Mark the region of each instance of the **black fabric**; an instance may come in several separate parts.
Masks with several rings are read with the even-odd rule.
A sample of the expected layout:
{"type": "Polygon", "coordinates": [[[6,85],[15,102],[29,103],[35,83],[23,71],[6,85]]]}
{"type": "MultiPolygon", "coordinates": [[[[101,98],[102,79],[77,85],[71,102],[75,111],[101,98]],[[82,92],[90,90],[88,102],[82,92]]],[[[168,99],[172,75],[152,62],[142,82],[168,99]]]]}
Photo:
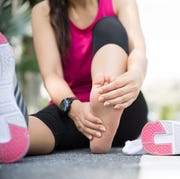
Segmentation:
{"type": "Polygon", "coordinates": [[[63,115],[61,111],[59,109],[55,104],[48,106],[43,109],[37,113],[32,115],[36,117],[42,121],[49,127],[53,134],[55,138],[55,149],[63,149],[61,150],[67,149],[71,149],[88,147],[89,145],[88,139],[77,130],[75,125],[73,121],[67,115],[63,115]]]}
{"type": "Polygon", "coordinates": [[[106,17],[99,20],[96,24],[93,29],[93,34],[92,32],[93,38],[93,52],[94,54],[103,46],[107,44],[115,44],[121,47],[127,54],[129,53],[128,46],[128,39],[126,31],[124,27],[120,21],[115,17],[113,16],[109,16],[111,17],[106,17]]]}
{"type": "MultiPolygon", "coordinates": [[[[59,109],[56,105],[48,106],[36,114],[32,115],[43,121],[51,130],[55,137],[55,149],[68,150],[66,149],[84,148],[89,147],[89,141],[82,133],[78,131],[73,121],[68,117],[62,115],[59,109]]],[[[140,134],[143,127],[147,121],[147,113],[148,111],[146,103],[142,93],[141,92],[137,98],[131,106],[126,109],[123,113],[119,127],[113,141],[113,147],[122,147],[126,140],[132,140],[137,138],[140,134]]],[[[113,43],[118,45],[122,47],[128,55],[128,41],[126,32],[124,28],[120,22],[114,17],[107,17],[100,20],[95,26],[93,30],[93,43],[94,55],[98,50],[98,49],[105,45],[109,43],[113,43]]]]}
{"type": "MultiPolygon", "coordinates": [[[[37,113],[32,115],[38,118],[46,124],[50,129],[54,135],[55,139],[55,149],[61,150],[74,149],[81,148],[85,148],[89,147],[89,141],[82,133],[78,131],[73,121],[69,117],[62,115],[62,114],[58,107],[55,104],[53,105],[48,106],[37,113]]],[[[113,141],[113,147],[122,147],[124,144],[126,140],[132,140],[137,138],[140,134],[142,128],[145,124],[147,121],[147,106],[143,97],[142,93],[140,93],[137,99],[131,106],[126,109],[125,110],[121,118],[121,120],[120,124],[113,141]]]]}

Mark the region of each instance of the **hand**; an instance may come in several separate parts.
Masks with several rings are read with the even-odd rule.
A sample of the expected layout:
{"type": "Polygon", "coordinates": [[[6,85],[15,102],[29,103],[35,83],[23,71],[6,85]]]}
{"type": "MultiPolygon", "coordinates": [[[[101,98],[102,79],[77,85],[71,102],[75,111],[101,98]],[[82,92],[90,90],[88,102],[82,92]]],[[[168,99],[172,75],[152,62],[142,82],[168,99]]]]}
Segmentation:
{"type": "Polygon", "coordinates": [[[99,93],[101,93],[101,94],[98,99],[99,101],[104,103],[105,106],[111,106],[115,108],[113,109],[124,109],[131,105],[136,99],[140,91],[141,84],[140,75],[139,77],[136,71],[136,73],[131,71],[132,72],[127,72],[118,77],[114,78],[115,79],[111,78],[110,83],[103,86],[99,89],[99,93]]]}
{"type": "Polygon", "coordinates": [[[79,101],[74,101],[72,104],[71,109],[69,113],[70,118],[71,117],[75,124],[78,130],[83,134],[90,140],[92,140],[94,136],[95,137],[101,137],[102,134],[100,134],[106,130],[102,123],[102,120],[97,117],[94,116],[91,112],[90,108],[90,104],[88,103],[83,103],[79,101]]]}

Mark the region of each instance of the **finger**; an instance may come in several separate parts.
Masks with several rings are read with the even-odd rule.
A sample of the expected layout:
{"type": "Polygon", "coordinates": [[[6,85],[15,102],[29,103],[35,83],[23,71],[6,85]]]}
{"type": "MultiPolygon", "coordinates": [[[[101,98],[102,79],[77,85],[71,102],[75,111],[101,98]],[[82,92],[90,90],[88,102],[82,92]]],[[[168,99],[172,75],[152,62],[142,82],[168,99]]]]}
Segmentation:
{"type": "Polygon", "coordinates": [[[121,88],[120,88],[109,92],[105,94],[99,96],[98,100],[100,101],[98,102],[104,102],[105,101],[114,99],[120,96],[122,96],[126,94],[127,93],[131,92],[132,90],[128,87],[130,86],[126,86],[121,88]]]}
{"type": "Polygon", "coordinates": [[[84,121],[84,126],[88,128],[90,128],[96,130],[98,133],[98,131],[103,132],[107,131],[106,130],[106,129],[103,125],[97,124],[95,124],[87,120],[84,121]]]}
{"type": "Polygon", "coordinates": [[[114,108],[114,109],[119,110],[120,109],[124,109],[130,106],[133,102],[134,101],[127,101],[127,102],[120,104],[115,105],[114,108]]]}
{"type": "Polygon", "coordinates": [[[96,137],[100,138],[102,136],[101,132],[95,130],[85,127],[84,127],[82,131],[84,131],[82,132],[92,136],[93,138],[93,136],[96,137]]]}
{"type": "Polygon", "coordinates": [[[80,123],[76,125],[78,130],[90,140],[92,140],[93,136],[90,134],[86,132],[85,133],[84,127],[82,123],[80,123]]]}
{"type": "Polygon", "coordinates": [[[90,140],[92,140],[93,139],[92,135],[89,134],[84,132],[83,135],[84,135],[90,140]]]}
{"type": "Polygon", "coordinates": [[[109,100],[104,102],[104,106],[114,106],[119,104],[120,105],[129,101],[135,98],[132,98],[135,96],[131,93],[127,93],[127,94],[121,96],[113,99],[111,100],[109,100]]]}
{"type": "Polygon", "coordinates": [[[112,81],[112,82],[101,87],[99,90],[100,93],[106,93],[113,90],[120,88],[126,85],[127,83],[127,81],[123,80],[115,79],[117,80],[112,81]]]}
{"type": "Polygon", "coordinates": [[[110,83],[111,81],[111,77],[108,75],[106,75],[104,76],[106,84],[110,83]]]}
{"type": "Polygon", "coordinates": [[[103,122],[100,118],[96,117],[90,113],[89,114],[88,116],[87,114],[86,120],[91,122],[95,124],[103,124],[103,122]]]}

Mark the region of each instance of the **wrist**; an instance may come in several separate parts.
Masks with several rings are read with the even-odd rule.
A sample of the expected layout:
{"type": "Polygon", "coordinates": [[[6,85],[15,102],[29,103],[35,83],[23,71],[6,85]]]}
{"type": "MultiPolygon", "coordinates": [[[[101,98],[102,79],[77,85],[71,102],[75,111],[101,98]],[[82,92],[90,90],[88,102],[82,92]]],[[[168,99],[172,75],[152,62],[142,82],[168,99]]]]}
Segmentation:
{"type": "Polygon", "coordinates": [[[128,58],[128,60],[127,71],[131,71],[139,75],[138,78],[139,79],[140,79],[143,84],[143,82],[144,80],[146,75],[147,69],[147,65],[148,65],[146,56],[145,52],[146,51],[142,49],[144,48],[137,48],[133,50],[130,54],[128,58]]]}
{"type": "Polygon", "coordinates": [[[68,116],[72,119],[76,118],[76,116],[80,113],[79,110],[81,107],[82,109],[82,102],[79,100],[75,100],[71,103],[71,107],[69,111],[68,116]]]}
{"type": "Polygon", "coordinates": [[[68,114],[71,108],[72,103],[76,100],[78,100],[78,98],[74,97],[70,97],[63,99],[60,104],[59,107],[60,111],[65,115],[69,115],[68,114]]]}

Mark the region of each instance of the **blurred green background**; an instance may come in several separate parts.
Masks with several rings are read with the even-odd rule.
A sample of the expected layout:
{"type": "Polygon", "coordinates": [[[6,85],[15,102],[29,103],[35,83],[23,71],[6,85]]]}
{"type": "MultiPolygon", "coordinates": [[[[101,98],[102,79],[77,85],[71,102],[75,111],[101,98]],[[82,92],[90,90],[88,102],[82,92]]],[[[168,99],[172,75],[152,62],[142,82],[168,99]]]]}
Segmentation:
{"type": "MultiPolygon", "coordinates": [[[[41,77],[39,73],[36,56],[34,50],[30,19],[31,11],[32,7],[42,0],[0,0],[0,31],[5,34],[12,46],[14,50],[16,62],[16,70],[17,74],[26,103],[28,107],[29,112],[32,113],[37,111],[43,107],[48,104],[49,97],[43,86],[41,77]]],[[[169,81],[162,83],[157,82],[150,85],[146,85],[142,88],[148,104],[149,108],[149,120],[153,120],[160,119],[169,120],[180,119],[180,83],[169,81]]],[[[153,47],[153,44],[149,45],[153,47]]]]}

